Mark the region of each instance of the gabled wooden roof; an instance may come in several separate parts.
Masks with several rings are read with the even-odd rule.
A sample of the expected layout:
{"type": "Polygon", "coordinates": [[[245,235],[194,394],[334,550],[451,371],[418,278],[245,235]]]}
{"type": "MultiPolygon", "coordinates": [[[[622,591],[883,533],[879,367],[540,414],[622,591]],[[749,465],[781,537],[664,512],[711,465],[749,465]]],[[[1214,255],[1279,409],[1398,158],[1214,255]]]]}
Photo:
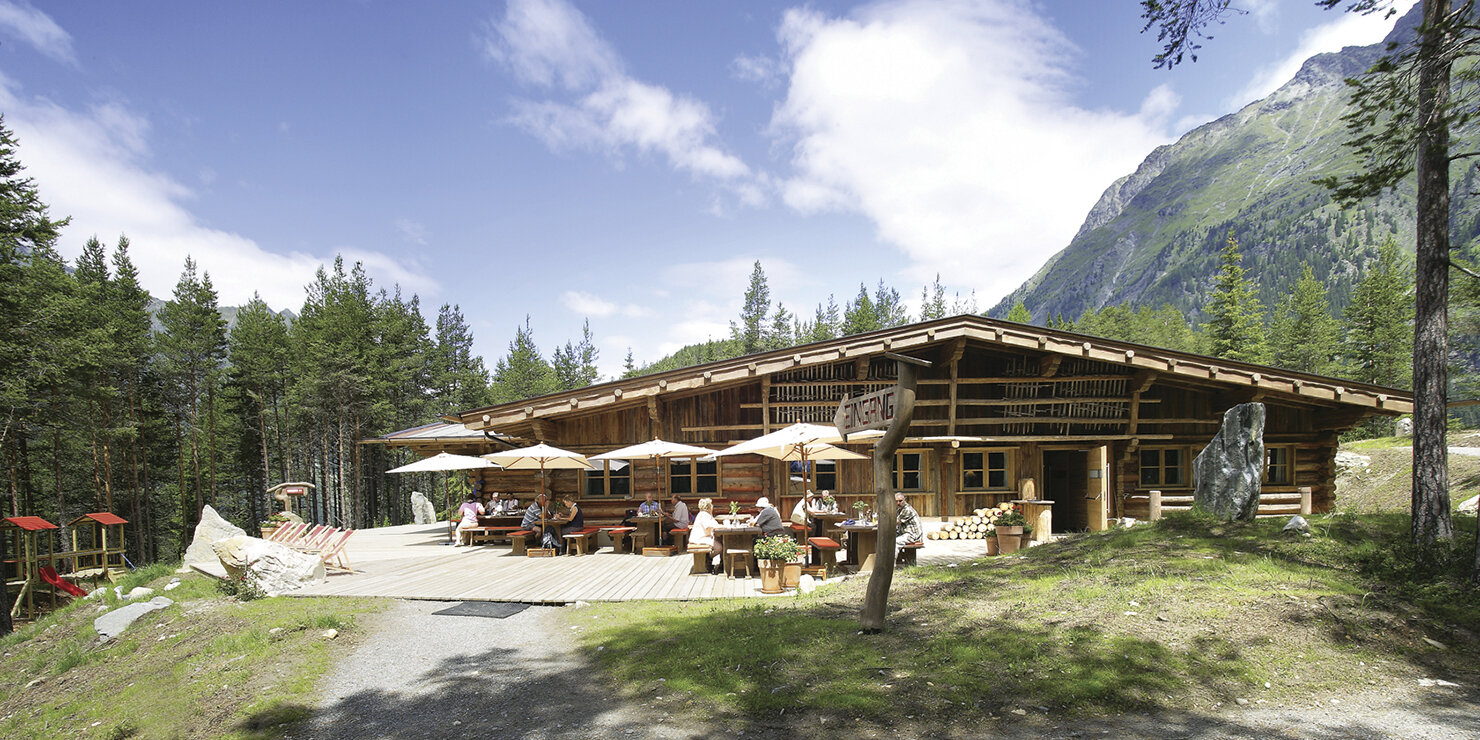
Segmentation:
{"type": "Polygon", "coordinates": [[[1084,358],[1118,365],[1162,379],[1198,385],[1253,389],[1270,396],[1390,415],[1412,413],[1412,392],[1095,337],[972,315],[960,315],[668,371],[463,412],[455,416],[470,430],[499,429],[523,425],[541,419],[642,405],[650,397],[689,394],[755,380],[765,375],[893,352],[911,354],[952,344],[1066,358],[1084,358]]]}
{"type": "Polygon", "coordinates": [[[20,516],[16,517],[8,517],[3,520],[3,526],[15,528],[25,531],[39,531],[51,529],[58,529],[59,527],[40,517],[34,516],[20,516]]]}
{"type": "Polygon", "coordinates": [[[67,524],[70,526],[74,526],[80,522],[87,521],[92,521],[104,525],[114,525],[127,524],[127,521],[117,515],[107,512],[95,512],[81,515],[67,524]]]}

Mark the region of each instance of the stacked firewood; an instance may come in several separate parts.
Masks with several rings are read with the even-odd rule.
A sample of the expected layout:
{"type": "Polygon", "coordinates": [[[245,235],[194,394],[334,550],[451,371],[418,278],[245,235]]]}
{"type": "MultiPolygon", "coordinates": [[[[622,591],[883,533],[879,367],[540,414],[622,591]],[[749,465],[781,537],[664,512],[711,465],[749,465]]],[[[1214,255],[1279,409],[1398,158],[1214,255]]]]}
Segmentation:
{"type": "Polygon", "coordinates": [[[988,532],[995,530],[995,521],[1006,509],[999,507],[975,509],[970,516],[957,518],[946,524],[939,530],[928,534],[926,538],[937,540],[962,539],[967,540],[976,540],[985,539],[988,532]]]}

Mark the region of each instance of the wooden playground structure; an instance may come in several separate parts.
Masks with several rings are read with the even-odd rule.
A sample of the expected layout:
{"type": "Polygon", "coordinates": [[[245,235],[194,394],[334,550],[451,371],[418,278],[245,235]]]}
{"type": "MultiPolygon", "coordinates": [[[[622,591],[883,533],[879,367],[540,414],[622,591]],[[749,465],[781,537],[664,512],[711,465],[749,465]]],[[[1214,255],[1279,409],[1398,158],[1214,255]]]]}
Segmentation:
{"type": "Polygon", "coordinates": [[[104,577],[113,582],[129,569],[125,554],[124,518],[106,512],[84,514],[70,522],[72,528],[72,547],[70,551],[57,552],[51,530],[58,530],[58,526],[40,517],[32,516],[10,517],[0,520],[0,535],[4,535],[4,560],[0,562],[6,589],[15,591],[11,612],[12,618],[34,619],[44,603],[53,610],[57,605],[59,592],[76,598],[87,594],[72,581],[90,579],[96,587],[104,577]]]}

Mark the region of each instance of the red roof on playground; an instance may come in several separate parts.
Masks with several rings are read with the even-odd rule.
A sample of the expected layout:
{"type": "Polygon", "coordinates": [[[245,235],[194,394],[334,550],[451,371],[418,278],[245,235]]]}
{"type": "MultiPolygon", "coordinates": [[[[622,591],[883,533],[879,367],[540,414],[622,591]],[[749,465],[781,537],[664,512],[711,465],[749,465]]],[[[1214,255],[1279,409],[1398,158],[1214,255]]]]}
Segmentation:
{"type": "Polygon", "coordinates": [[[3,520],[25,531],[37,531],[49,529],[58,529],[57,525],[51,523],[43,518],[34,516],[20,516],[18,517],[8,517],[3,520]]]}
{"type": "Polygon", "coordinates": [[[127,524],[127,521],[118,516],[108,512],[86,513],[68,524],[74,524],[85,519],[94,521],[100,524],[107,525],[127,524]]]}

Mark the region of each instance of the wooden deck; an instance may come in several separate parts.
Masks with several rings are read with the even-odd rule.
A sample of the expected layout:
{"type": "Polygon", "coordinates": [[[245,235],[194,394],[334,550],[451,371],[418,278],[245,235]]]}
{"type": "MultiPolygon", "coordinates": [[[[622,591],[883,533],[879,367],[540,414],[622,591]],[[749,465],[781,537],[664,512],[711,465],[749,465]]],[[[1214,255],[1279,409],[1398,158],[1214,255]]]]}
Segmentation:
{"type": "MultiPolygon", "coordinates": [[[[291,592],[292,596],[345,596],[457,601],[490,601],[541,604],[563,604],[577,601],[688,600],[769,596],[761,593],[759,577],[732,579],[722,575],[691,575],[692,557],[685,553],[666,558],[613,553],[607,546],[590,555],[535,558],[512,555],[508,545],[448,547],[446,525],[410,525],[357,531],[347,546],[349,560],[357,573],[329,575],[326,582],[291,592]]],[[[919,559],[922,564],[972,555],[930,543],[919,559]]]]}

